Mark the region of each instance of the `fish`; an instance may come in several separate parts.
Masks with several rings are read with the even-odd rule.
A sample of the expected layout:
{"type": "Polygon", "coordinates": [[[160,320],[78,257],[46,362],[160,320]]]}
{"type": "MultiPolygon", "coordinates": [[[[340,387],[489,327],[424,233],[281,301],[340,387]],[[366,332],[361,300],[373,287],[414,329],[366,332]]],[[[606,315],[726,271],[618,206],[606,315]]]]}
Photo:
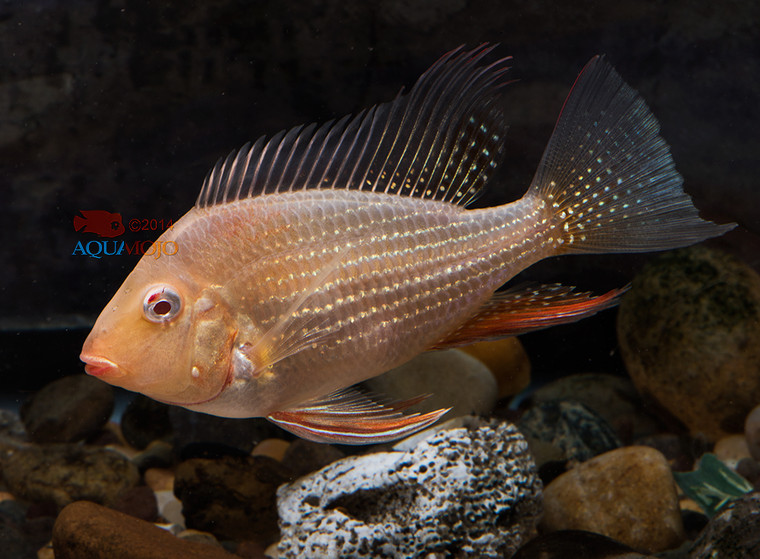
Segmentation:
{"type": "Polygon", "coordinates": [[[492,207],[469,207],[488,185],[504,155],[507,125],[501,103],[510,58],[489,61],[495,45],[485,44],[468,51],[463,46],[444,55],[394,100],[321,125],[299,126],[250,143],[222,158],[207,174],[194,207],[158,239],[178,246],[176,254],[159,259],[143,257],[98,317],[81,350],[86,372],[111,384],[190,410],[232,418],[263,417],[302,438],[328,443],[367,444],[392,441],[435,423],[448,409],[409,414],[408,409],[426,396],[400,401],[368,391],[362,383],[427,351],[504,337],[578,320],[615,305],[626,287],[595,295],[561,285],[507,285],[516,274],[542,259],[559,255],[655,251],[690,245],[724,233],[735,226],[703,220],[686,192],[657,121],[639,94],[626,84],[604,57],[596,56],[582,70],[568,95],[530,186],[520,200],[492,207]]]}
{"type": "Polygon", "coordinates": [[[105,210],[80,210],[81,216],[75,216],[73,219],[73,224],[75,231],[80,232],[94,233],[102,237],[112,238],[122,235],[125,231],[121,214],[117,213],[113,213],[105,210]]]}

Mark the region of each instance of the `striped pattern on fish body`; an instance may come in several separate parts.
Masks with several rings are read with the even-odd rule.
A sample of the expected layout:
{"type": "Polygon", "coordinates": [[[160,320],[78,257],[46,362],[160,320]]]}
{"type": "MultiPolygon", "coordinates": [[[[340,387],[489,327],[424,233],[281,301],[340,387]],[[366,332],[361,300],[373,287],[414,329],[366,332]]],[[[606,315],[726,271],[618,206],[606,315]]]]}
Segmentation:
{"type": "Polygon", "coordinates": [[[408,94],[336,122],[298,127],[248,145],[219,162],[206,177],[195,207],[160,238],[178,245],[177,255],[142,259],[101,314],[86,341],[81,356],[87,372],[106,381],[186,408],[229,417],[264,416],[301,437],[327,442],[376,443],[400,437],[434,423],[446,410],[420,414],[402,413],[421,398],[394,402],[352,386],[430,349],[452,347],[574,321],[616,304],[622,289],[596,297],[557,285],[497,289],[520,271],[543,258],[560,254],[661,250],[691,244],[723,233],[733,227],[703,221],[686,193],[655,119],[642,100],[602,58],[593,58],[575,82],[528,192],[518,201],[494,208],[466,209],[487,184],[501,158],[506,127],[498,101],[507,59],[483,64],[492,47],[449,52],[425,72],[408,94]]]}

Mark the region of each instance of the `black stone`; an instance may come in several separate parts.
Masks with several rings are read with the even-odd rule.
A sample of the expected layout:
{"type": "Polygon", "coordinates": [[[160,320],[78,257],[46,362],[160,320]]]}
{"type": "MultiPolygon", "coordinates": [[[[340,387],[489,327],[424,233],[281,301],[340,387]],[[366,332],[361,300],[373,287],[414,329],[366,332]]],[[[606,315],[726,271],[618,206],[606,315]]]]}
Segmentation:
{"type": "Polygon", "coordinates": [[[760,492],[752,492],[729,503],[714,517],[710,521],[700,537],[695,543],[690,552],[690,559],[712,559],[716,557],[736,559],[755,559],[760,556],[760,529],[758,529],[758,518],[760,518],[760,492]]]}
{"type": "Polygon", "coordinates": [[[632,548],[605,536],[590,532],[575,530],[564,530],[542,535],[532,540],[518,550],[512,559],[608,559],[619,558],[632,559],[648,557],[635,552],[632,548]]]}
{"type": "Polygon", "coordinates": [[[567,460],[585,461],[595,456],[620,447],[621,443],[614,430],[601,416],[583,404],[568,400],[555,400],[541,403],[527,410],[518,423],[519,430],[527,437],[549,443],[560,449],[567,460]]]}
{"type": "Polygon", "coordinates": [[[279,538],[276,505],[276,490],[279,485],[292,479],[292,474],[275,460],[264,456],[247,456],[241,457],[226,456],[216,459],[195,458],[182,462],[177,468],[173,492],[183,504],[183,513],[188,527],[212,533],[219,539],[254,540],[267,546],[279,538]]]}
{"type": "Polygon", "coordinates": [[[37,392],[22,405],[20,414],[30,440],[39,443],[65,443],[83,440],[97,433],[108,422],[114,407],[114,392],[111,386],[87,375],[82,374],[64,377],[47,385],[37,392]]]}

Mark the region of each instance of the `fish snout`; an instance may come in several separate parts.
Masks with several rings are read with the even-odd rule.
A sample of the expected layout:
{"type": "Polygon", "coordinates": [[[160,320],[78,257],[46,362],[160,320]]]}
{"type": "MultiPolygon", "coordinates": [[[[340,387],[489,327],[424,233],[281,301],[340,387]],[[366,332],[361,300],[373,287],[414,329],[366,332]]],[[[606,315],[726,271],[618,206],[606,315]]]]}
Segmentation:
{"type": "Polygon", "coordinates": [[[85,363],[85,372],[90,375],[104,380],[108,380],[125,376],[126,372],[119,368],[117,364],[105,358],[83,354],[80,355],[80,360],[85,363]]]}

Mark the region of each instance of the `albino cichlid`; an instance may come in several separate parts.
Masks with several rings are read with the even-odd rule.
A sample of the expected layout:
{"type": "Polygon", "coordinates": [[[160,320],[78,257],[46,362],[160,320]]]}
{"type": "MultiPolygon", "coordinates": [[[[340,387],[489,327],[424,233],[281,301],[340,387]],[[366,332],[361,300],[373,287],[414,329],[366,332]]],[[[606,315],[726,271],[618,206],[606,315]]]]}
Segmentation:
{"type": "Polygon", "coordinates": [[[303,437],[327,442],[370,443],[392,440],[433,423],[447,410],[406,415],[401,412],[420,399],[394,403],[352,386],[403,363],[423,351],[501,337],[578,319],[615,304],[621,290],[594,297],[556,285],[495,291],[523,269],[544,258],[561,254],[654,251],[689,245],[726,232],[734,226],[703,221],[686,193],[658,124],[640,96],[626,84],[603,58],[592,58],[572,88],[531,185],[521,200],[493,208],[466,209],[487,184],[502,154],[506,127],[499,105],[507,58],[486,65],[482,60],[494,47],[481,47],[470,51],[456,50],[440,58],[405,95],[334,123],[298,127],[246,146],[218,163],[207,176],[195,206],[158,240],[176,243],[176,255],[143,257],[98,318],[82,349],[86,372],[105,381],[189,409],[227,417],[262,416],[303,437]]]}

